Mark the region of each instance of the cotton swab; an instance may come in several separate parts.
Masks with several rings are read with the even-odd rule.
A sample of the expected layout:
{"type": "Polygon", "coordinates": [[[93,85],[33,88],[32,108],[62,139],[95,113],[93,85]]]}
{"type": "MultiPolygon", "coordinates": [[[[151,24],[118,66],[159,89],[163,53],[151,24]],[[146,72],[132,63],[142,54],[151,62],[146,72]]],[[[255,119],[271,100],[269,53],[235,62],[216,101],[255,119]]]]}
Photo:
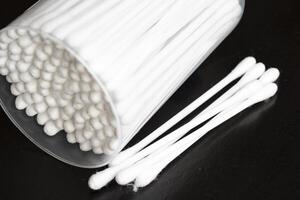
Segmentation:
{"type": "Polygon", "coordinates": [[[143,170],[143,168],[145,161],[143,160],[152,160],[152,156],[148,157],[145,156],[150,155],[157,150],[163,147],[171,144],[186,134],[186,133],[222,111],[227,109],[233,105],[234,105],[245,100],[260,90],[263,86],[262,82],[258,80],[254,80],[254,81],[248,84],[234,95],[230,98],[214,108],[206,112],[202,112],[196,116],[193,120],[179,128],[175,131],[171,133],[154,143],[139,152],[131,157],[128,162],[136,157],[138,157],[142,154],[147,158],[122,170],[116,176],[116,180],[120,185],[124,185],[129,183],[133,181],[135,177],[139,172],[143,170]]]}
{"type": "Polygon", "coordinates": [[[118,164],[125,160],[143,148],[149,144],[161,135],[196,109],[212,97],[229,84],[247,72],[250,68],[254,66],[256,62],[255,58],[251,57],[247,57],[237,65],[237,67],[229,74],[212,88],[185,108],[149,135],[137,144],[130,148],[129,148],[122,152],[115,158],[111,161],[110,165],[113,166],[118,164]]]}
{"type": "MultiPolygon", "coordinates": [[[[214,107],[209,110],[204,110],[190,122],[151,145],[132,157],[137,156],[142,152],[147,150],[148,148],[152,148],[153,146],[158,145],[155,149],[159,149],[163,146],[167,146],[169,141],[175,141],[185,134],[188,131],[207,120],[217,114],[223,110],[240,101],[242,101],[250,96],[254,96],[252,95],[261,88],[268,84],[269,84],[277,80],[279,76],[279,69],[272,68],[263,73],[259,80],[255,80],[249,83],[241,89],[229,99],[214,107]]],[[[127,169],[121,170],[116,177],[117,182],[122,185],[127,184],[133,180],[136,174],[144,168],[143,163],[145,163],[145,160],[152,160],[148,157],[140,162],[143,164],[138,163],[132,166],[127,169]]],[[[260,71],[265,70],[264,65],[259,64],[256,66],[261,66],[263,70],[257,70],[260,71]]],[[[232,88],[236,88],[235,85],[228,91],[233,91],[232,88]]],[[[249,74],[244,76],[245,77],[250,77],[249,74]]],[[[257,75],[256,78],[260,78],[257,75]]],[[[156,151],[159,153],[161,151],[156,151]]],[[[249,73],[254,74],[256,73],[249,73]]]]}
{"type": "Polygon", "coordinates": [[[164,168],[172,161],[196,142],[203,136],[208,132],[215,128],[232,117],[255,104],[270,98],[274,96],[277,92],[278,88],[276,84],[272,83],[267,85],[260,91],[245,101],[236,105],[235,105],[223,112],[218,115],[206,124],[201,128],[182,139],[170,147],[160,155],[155,158],[157,159],[152,161],[155,163],[156,161],[156,164],[149,166],[144,169],[143,173],[139,174],[136,179],[135,183],[135,187],[144,187],[151,183],[164,168]],[[165,160],[161,161],[160,158],[165,158],[165,160]]]}
{"type": "MultiPolygon", "coordinates": [[[[260,79],[265,80],[265,81],[256,80],[250,83],[241,90],[230,99],[223,103],[223,105],[217,106],[220,108],[216,108],[209,114],[205,113],[201,115],[195,119],[193,123],[191,122],[184,126],[180,128],[177,132],[178,136],[177,137],[173,137],[173,140],[170,139],[172,134],[176,136],[176,132],[172,133],[164,138],[148,147],[146,149],[152,146],[152,151],[157,148],[159,153],[159,149],[164,149],[164,145],[168,144],[168,137],[170,141],[174,141],[182,135],[181,131],[185,132],[189,130],[193,127],[201,123],[212,116],[236,103],[254,94],[259,88],[268,83],[277,79],[279,74],[277,69],[270,69],[262,75],[260,79]],[[165,143],[162,142],[163,139],[167,142],[165,143]],[[189,124],[190,128],[186,128],[189,124]],[[153,146],[157,145],[154,149],[153,147],[153,146]],[[156,144],[161,144],[160,146],[156,144]]],[[[148,157],[143,160],[132,166],[129,164],[137,161],[141,158],[147,155],[147,154],[142,155],[142,157],[140,153],[128,159],[133,162],[126,163],[126,161],[121,164],[107,169],[92,176],[89,182],[91,189],[99,189],[105,185],[112,180],[116,174],[116,179],[119,184],[126,184],[134,180],[134,179],[143,168],[144,165],[139,165],[139,163],[144,163],[144,160],[150,160],[151,162],[153,156],[148,157]],[[127,165],[130,168],[126,168],[127,165]],[[103,176],[106,179],[102,179],[103,176]]],[[[146,150],[142,150],[145,152],[146,150]]]]}

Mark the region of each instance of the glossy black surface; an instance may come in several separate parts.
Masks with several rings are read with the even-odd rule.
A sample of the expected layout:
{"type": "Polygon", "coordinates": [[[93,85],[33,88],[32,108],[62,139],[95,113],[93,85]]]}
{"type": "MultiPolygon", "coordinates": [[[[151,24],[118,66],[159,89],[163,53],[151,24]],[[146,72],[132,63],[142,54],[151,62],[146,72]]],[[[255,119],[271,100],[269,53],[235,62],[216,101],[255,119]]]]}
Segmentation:
{"type": "MultiPolygon", "coordinates": [[[[238,27],[206,61],[141,131],[135,140],[144,136],[205,91],[230,71],[236,63],[246,56],[252,55],[270,67],[277,67],[283,72],[279,82],[280,88],[278,95],[270,101],[258,105],[244,112],[210,133],[174,162],[160,175],[158,180],[146,188],[134,193],[131,186],[121,187],[113,182],[101,191],[97,192],[90,191],[87,186],[87,178],[97,170],[89,170],[72,167],[62,163],[43,152],[26,139],[8,119],[1,109],[0,114],[0,180],[1,184],[0,199],[65,199],[116,199],[158,199],[250,199],[300,199],[300,177],[300,92],[300,69],[299,65],[300,51],[300,4],[295,0],[280,1],[276,0],[247,0],[245,15],[238,27]]],[[[0,11],[0,23],[1,29],[25,10],[36,1],[30,0],[12,0],[1,2],[0,11]]]]}

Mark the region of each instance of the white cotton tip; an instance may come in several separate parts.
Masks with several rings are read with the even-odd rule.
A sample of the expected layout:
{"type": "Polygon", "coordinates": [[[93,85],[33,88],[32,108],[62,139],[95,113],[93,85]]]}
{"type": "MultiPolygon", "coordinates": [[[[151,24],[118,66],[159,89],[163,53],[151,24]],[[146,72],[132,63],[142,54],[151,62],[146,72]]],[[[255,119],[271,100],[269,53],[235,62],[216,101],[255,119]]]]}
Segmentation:
{"type": "Polygon", "coordinates": [[[22,110],[26,108],[28,105],[23,98],[23,96],[21,95],[17,97],[15,103],[16,107],[18,110],[22,110]]]}
{"type": "Polygon", "coordinates": [[[67,133],[66,136],[67,141],[71,144],[75,144],[76,142],[76,138],[74,133],[67,133]]]}
{"type": "Polygon", "coordinates": [[[18,42],[11,42],[8,47],[8,51],[9,49],[10,53],[15,54],[19,54],[23,51],[22,50],[17,43],[18,42]]]}
{"type": "Polygon", "coordinates": [[[102,129],[103,127],[103,126],[99,120],[98,118],[92,118],[91,120],[90,118],[90,123],[93,129],[98,130],[102,129]]]}
{"type": "Polygon", "coordinates": [[[48,55],[40,48],[38,48],[35,52],[37,58],[42,61],[46,61],[48,57],[48,55]]]}
{"type": "Polygon", "coordinates": [[[80,93],[80,97],[81,101],[85,104],[89,104],[90,102],[89,97],[89,93],[85,92],[81,92],[83,93],[80,93]]]}
{"type": "Polygon", "coordinates": [[[39,88],[38,93],[45,97],[50,95],[50,93],[49,89],[39,88]]]}
{"type": "Polygon", "coordinates": [[[107,138],[106,137],[103,131],[102,130],[98,130],[96,133],[97,138],[102,141],[103,141],[107,138]]]}
{"type": "Polygon", "coordinates": [[[104,187],[105,186],[114,179],[115,176],[118,171],[118,170],[117,166],[116,168],[108,168],[102,171],[98,172],[90,177],[88,183],[90,189],[94,190],[98,190],[104,187]]]}
{"type": "Polygon", "coordinates": [[[91,79],[90,75],[86,72],[79,75],[81,75],[81,80],[88,83],[91,82],[92,79],[91,79]]]}
{"type": "Polygon", "coordinates": [[[43,125],[47,123],[45,122],[48,122],[50,119],[47,113],[45,112],[46,113],[41,113],[37,115],[37,121],[39,125],[43,125]]]}
{"type": "Polygon", "coordinates": [[[50,89],[51,85],[51,82],[43,80],[40,79],[39,82],[39,86],[42,88],[46,89],[50,89]]]}
{"type": "Polygon", "coordinates": [[[40,103],[36,103],[33,105],[35,110],[39,113],[44,113],[47,109],[48,107],[46,103],[44,102],[38,102],[40,103]]]}
{"type": "Polygon", "coordinates": [[[56,99],[52,96],[48,96],[44,98],[46,99],[45,100],[46,102],[49,107],[53,107],[57,106],[57,104],[56,99]]]}
{"type": "Polygon", "coordinates": [[[62,98],[58,98],[57,101],[58,106],[62,107],[66,107],[64,106],[68,105],[69,101],[62,98]]]}
{"type": "Polygon", "coordinates": [[[29,105],[26,109],[26,114],[31,117],[35,116],[37,113],[35,109],[34,110],[33,106],[29,105]]]}
{"type": "Polygon", "coordinates": [[[22,93],[26,92],[25,88],[25,84],[21,82],[17,82],[19,83],[16,83],[16,87],[20,93],[22,93]]]}
{"type": "Polygon", "coordinates": [[[37,81],[35,80],[32,81],[25,84],[25,89],[30,93],[36,93],[38,89],[37,81]]]}
{"type": "Polygon", "coordinates": [[[41,71],[37,68],[36,67],[32,67],[29,69],[29,73],[32,74],[30,75],[36,79],[39,79],[41,75],[41,71]]]}
{"type": "Polygon", "coordinates": [[[89,118],[91,118],[86,109],[82,109],[81,111],[81,115],[86,121],[89,120],[91,119],[89,118]]]}
{"type": "Polygon", "coordinates": [[[131,166],[131,167],[126,168],[118,172],[115,178],[116,182],[120,185],[126,185],[134,181],[136,177],[142,170],[142,168],[140,167],[131,166]]]}
{"type": "Polygon", "coordinates": [[[83,135],[83,131],[81,130],[76,130],[75,133],[75,135],[77,143],[84,143],[86,140],[84,136],[83,135]]]}
{"type": "Polygon", "coordinates": [[[15,61],[9,60],[5,63],[7,64],[5,65],[7,69],[11,72],[17,72],[17,70],[16,65],[17,65],[15,61]]]}
{"type": "Polygon", "coordinates": [[[83,92],[87,92],[88,94],[91,90],[91,88],[89,84],[89,83],[84,82],[80,82],[80,90],[83,92]]]}
{"type": "Polygon", "coordinates": [[[21,81],[20,78],[19,73],[17,72],[12,72],[8,75],[7,76],[8,78],[9,76],[12,83],[17,83],[21,81]]]}
{"type": "Polygon", "coordinates": [[[231,75],[235,77],[239,77],[246,73],[249,70],[256,64],[256,59],[253,57],[248,57],[246,58],[239,63],[236,67],[230,74],[231,75]]]}
{"type": "Polygon", "coordinates": [[[56,125],[54,121],[49,121],[45,124],[44,128],[44,132],[49,136],[53,136],[57,134],[60,130],[56,125]]]}
{"type": "Polygon", "coordinates": [[[7,76],[9,74],[9,70],[6,68],[0,68],[0,74],[4,76],[7,76]]]}
{"type": "Polygon", "coordinates": [[[101,140],[100,140],[95,136],[93,136],[90,141],[93,148],[97,148],[97,147],[101,146],[101,142],[102,144],[101,140]]]}
{"type": "Polygon", "coordinates": [[[6,57],[1,57],[0,60],[0,67],[2,68],[6,65],[7,59],[6,57]]]}
{"type": "Polygon", "coordinates": [[[259,80],[263,82],[265,84],[271,83],[277,81],[280,75],[280,71],[276,68],[271,68],[269,69],[263,74],[259,80]]]}
{"type": "Polygon", "coordinates": [[[71,82],[69,86],[71,91],[75,93],[80,92],[80,82],[71,82]]]}
{"type": "Polygon", "coordinates": [[[55,120],[59,119],[60,115],[60,111],[58,107],[49,107],[47,111],[48,111],[48,116],[49,114],[50,119],[55,120]]]}
{"type": "Polygon", "coordinates": [[[49,82],[53,80],[53,78],[54,74],[46,71],[42,71],[41,74],[41,79],[49,82]]]}
{"type": "Polygon", "coordinates": [[[20,47],[25,48],[31,45],[32,44],[32,40],[29,38],[31,37],[25,36],[21,37],[19,37],[17,41],[17,42],[20,47]]]}
{"type": "Polygon", "coordinates": [[[83,124],[85,121],[85,120],[81,114],[80,110],[79,112],[78,110],[76,113],[75,111],[74,118],[75,122],[78,123],[79,123],[83,124]]]}
{"type": "Polygon", "coordinates": [[[9,75],[6,76],[6,81],[9,83],[13,83],[13,81],[9,75]]]}
{"type": "Polygon", "coordinates": [[[33,93],[35,94],[32,94],[32,98],[34,103],[38,103],[44,101],[44,97],[41,95],[37,93],[33,93]]]}
{"type": "MultiPolygon", "coordinates": [[[[45,67],[44,68],[44,72],[50,73],[53,74],[57,71],[57,69],[56,65],[53,64],[54,61],[52,61],[53,59],[52,57],[51,62],[50,64],[47,60],[44,65],[45,67]]],[[[50,77],[53,78],[55,77],[50,77]]]]}
{"type": "Polygon", "coordinates": [[[105,135],[108,137],[114,137],[115,135],[114,131],[111,127],[107,126],[104,128],[105,135]]]}
{"type": "Polygon", "coordinates": [[[27,83],[25,82],[29,82],[33,80],[33,79],[32,75],[28,72],[25,72],[20,74],[20,78],[23,82],[27,83]]]}
{"type": "Polygon", "coordinates": [[[14,29],[10,29],[6,32],[8,33],[8,37],[12,40],[16,40],[14,39],[18,37],[17,31],[14,29]]]}
{"type": "Polygon", "coordinates": [[[241,84],[245,84],[254,80],[257,79],[263,75],[266,69],[265,65],[263,63],[259,63],[257,64],[252,68],[243,76],[239,82],[241,84]]]}
{"type": "Polygon", "coordinates": [[[59,129],[63,130],[63,126],[64,122],[63,120],[59,118],[60,119],[55,120],[56,125],[59,129]]]}
{"type": "Polygon", "coordinates": [[[30,63],[22,62],[24,61],[19,61],[18,63],[17,61],[16,67],[18,71],[18,72],[23,73],[28,71],[31,64],[30,63]]]}
{"type": "Polygon", "coordinates": [[[71,79],[75,81],[80,81],[80,77],[78,73],[74,72],[71,72],[70,75],[71,79]]]}
{"type": "Polygon", "coordinates": [[[75,127],[73,121],[72,120],[68,120],[64,122],[64,129],[67,133],[71,133],[75,131],[75,127]]]}
{"type": "Polygon", "coordinates": [[[92,147],[89,141],[84,141],[86,142],[82,143],[79,145],[81,150],[85,152],[87,152],[93,149],[92,148],[92,147]]]}
{"type": "Polygon", "coordinates": [[[29,105],[33,104],[34,102],[32,98],[31,94],[26,92],[27,93],[22,94],[24,101],[29,105]]]}
{"type": "Polygon", "coordinates": [[[89,105],[91,106],[88,106],[88,113],[91,118],[96,118],[100,113],[99,109],[97,109],[97,107],[93,105],[89,105]]]}
{"type": "Polygon", "coordinates": [[[98,155],[103,154],[103,150],[101,146],[97,147],[96,147],[92,149],[93,153],[98,154],[98,155]]]}
{"type": "Polygon", "coordinates": [[[83,133],[84,137],[88,140],[92,138],[94,134],[90,129],[84,129],[83,133]]]}
{"type": "Polygon", "coordinates": [[[11,92],[14,96],[17,96],[21,94],[21,92],[17,89],[16,84],[12,84],[10,88],[11,92]]]}
{"type": "Polygon", "coordinates": [[[115,154],[115,151],[109,148],[109,143],[106,141],[103,145],[102,147],[104,154],[109,155],[111,155],[115,154]]]}
{"type": "Polygon", "coordinates": [[[71,118],[76,111],[72,105],[70,104],[69,104],[65,106],[64,109],[64,113],[70,117],[71,118]]]}
{"type": "Polygon", "coordinates": [[[101,102],[102,96],[101,98],[101,93],[100,92],[96,92],[94,91],[90,93],[90,98],[91,102],[96,104],[100,102],[101,102]]]}
{"type": "Polygon", "coordinates": [[[74,123],[76,129],[84,129],[85,128],[85,124],[83,123],[74,123]]]}
{"type": "Polygon", "coordinates": [[[112,139],[109,143],[109,148],[114,151],[118,149],[120,144],[120,141],[116,138],[114,139],[112,139]]]}
{"type": "Polygon", "coordinates": [[[264,101],[272,97],[276,94],[278,90],[278,86],[274,83],[269,83],[249,99],[253,104],[258,103],[262,101],[264,101]]]}
{"type": "Polygon", "coordinates": [[[45,53],[49,56],[51,56],[53,53],[53,49],[52,45],[45,45],[43,49],[45,53]]]}
{"type": "Polygon", "coordinates": [[[156,179],[158,175],[161,171],[160,163],[155,165],[154,165],[150,167],[145,168],[140,174],[138,174],[135,180],[134,185],[135,187],[140,188],[148,186],[151,183],[156,179]]]}

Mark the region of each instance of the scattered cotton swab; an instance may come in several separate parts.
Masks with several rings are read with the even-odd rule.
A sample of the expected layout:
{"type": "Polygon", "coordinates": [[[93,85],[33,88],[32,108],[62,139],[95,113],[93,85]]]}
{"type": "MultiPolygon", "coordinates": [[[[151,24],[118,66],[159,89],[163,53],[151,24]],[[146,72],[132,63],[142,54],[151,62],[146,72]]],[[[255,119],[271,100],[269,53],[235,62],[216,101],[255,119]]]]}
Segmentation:
{"type": "Polygon", "coordinates": [[[224,111],[218,115],[202,127],[196,131],[187,136],[168,148],[168,149],[161,154],[152,160],[155,164],[147,167],[143,169],[143,172],[139,174],[136,178],[135,183],[135,187],[144,187],[151,183],[164,168],[173,160],[186,150],[208,132],[239,113],[251,106],[255,104],[270,98],[275,95],[278,89],[277,85],[273,83],[266,85],[263,89],[259,91],[254,95],[245,101],[237,104],[230,108],[224,111]],[[161,160],[162,156],[165,160],[161,160]]]}

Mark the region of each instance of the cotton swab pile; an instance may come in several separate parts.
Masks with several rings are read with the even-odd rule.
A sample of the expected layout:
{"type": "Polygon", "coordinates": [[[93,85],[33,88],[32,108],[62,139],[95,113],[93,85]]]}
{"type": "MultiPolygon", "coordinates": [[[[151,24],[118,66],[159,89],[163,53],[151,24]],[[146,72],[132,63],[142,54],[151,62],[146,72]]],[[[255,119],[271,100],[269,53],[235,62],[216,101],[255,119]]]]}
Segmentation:
{"type": "Polygon", "coordinates": [[[89,183],[90,188],[94,190],[100,189],[115,178],[120,185],[124,185],[133,182],[135,187],[144,187],[151,183],[166,166],[208,132],[215,128],[229,119],[251,106],[274,96],[278,90],[277,85],[273,83],[279,78],[279,69],[271,68],[265,71],[265,65],[261,63],[256,63],[255,58],[249,57],[241,62],[231,73],[200,97],[137,144],[120,153],[110,164],[110,167],[91,176],[89,183]],[[186,124],[176,130],[153,143],[152,142],[177,123],[229,84],[242,76],[242,78],[232,87],[203,111],[186,124]],[[197,130],[186,136],[188,132],[201,124],[204,124],[197,130]]]}
{"type": "MultiPolygon", "coordinates": [[[[49,136],[54,136],[61,131],[67,132],[66,137],[68,142],[73,144],[78,143],[82,151],[92,151],[96,154],[114,154],[124,147],[135,134],[171,95],[178,88],[209,54],[229,33],[236,25],[241,17],[243,9],[242,0],[88,0],[84,1],[74,0],[47,0],[39,2],[6,28],[0,32],[0,72],[11,85],[11,92],[16,98],[16,108],[25,111],[28,116],[35,116],[38,124],[42,126],[45,133],[49,136]]],[[[177,119],[173,119],[174,123],[180,120],[203,101],[216,93],[219,88],[212,92],[187,110],[177,119]]],[[[241,72],[235,72],[236,73],[222,82],[223,86],[238,77],[241,72]]],[[[160,132],[170,127],[165,127],[160,132]]],[[[252,64],[251,58],[248,62],[252,64]]]]}

